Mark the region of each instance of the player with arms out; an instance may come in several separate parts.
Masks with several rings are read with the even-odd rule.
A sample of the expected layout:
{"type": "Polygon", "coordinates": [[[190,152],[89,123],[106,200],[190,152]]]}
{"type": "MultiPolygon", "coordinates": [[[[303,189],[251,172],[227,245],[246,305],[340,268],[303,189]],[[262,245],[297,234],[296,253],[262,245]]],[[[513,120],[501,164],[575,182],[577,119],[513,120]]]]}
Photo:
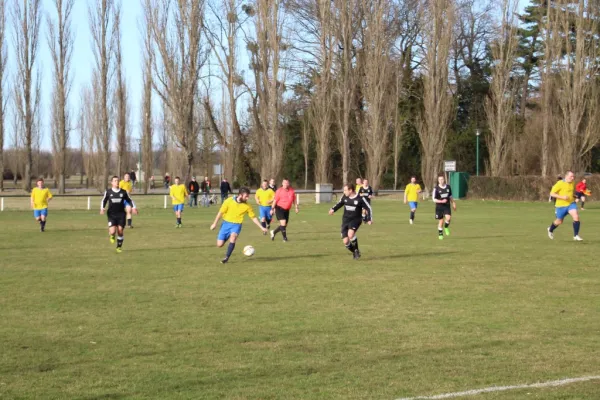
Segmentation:
{"type": "Polygon", "coordinates": [[[409,204],[410,210],[410,217],[409,222],[412,226],[413,222],[414,224],[415,214],[418,207],[418,197],[422,190],[420,186],[416,180],[416,176],[412,176],[409,183],[406,187],[404,193],[404,204],[409,204]]]}
{"type": "Polygon", "coordinates": [[[40,231],[43,232],[45,231],[46,221],[48,214],[48,203],[53,197],[51,193],[48,188],[44,187],[44,182],[43,178],[39,178],[36,183],[36,187],[32,189],[31,196],[31,207],[34,211],[34,218],[39,222],[40,226],[40,231]]]}
{"type": "MultiPolygon", "coordinates": [[[[369,181],[366,179],[364,179],[360,188],[356,193],[360,196],[364,198],[369,204],[370,205],[371,200],[373,196],[373,191],[369,184],[369,181]]],[[[363,222],[367,222],[369,219],[368,215],[369,209],[365,208],[363,208],[362,212],[363,222]]]]}
{"type": "MultiPolygon", "coordinates": [[[[132,181],[130,177],[130,174],[126,173],[123,178],[119,183],[119,187],[127,192],[130,197],[133,192],[133,188],[134,186],[132,181]]],[[[127,225],[130,229],[133,228],[132,221],[132,208],[131,204],[127,203],[126,206],[126,211],[127,225]]]]}
{"type": "Polygon", "coordinates": [[[276,191],[274,200],[273,201],[271,209],[271,215],[275,215],[279,223],[278,227],[270,232],[272,241],[274,240],[277,233],[281,231],[284,243],[288,241],[287,234],[287,227],[289,220],[289,214],[292,206],[295,206],[296,215],[299,211],[299,210],[294,189],[291,187],[288,179],[284,179],[282,182],[282,186],[276,191]]]}
{"type": "Polygon", "coordinates": [[[367,224],[372,225],[372,210],[370,205],[366,198],[355,193],[355,189],[352,185],[348,184],[343,187],[344,194],[338,203],[329,210],[329,215],[333,215],[340,208],[344,207],[344,211],[341,229],[342,239],[345,246],[353,255],[353,259],[359,259],[361,255],[358,244],[356,233],[363,221],[363,210],[367,210],[367,224]]]}
{"type": "Polygon", "coordinates": [[[177,176],[174,181],[175,183],[170,187],[170,191],[169,193],[172,200],[173,209],[175,213],[176,219],[176,228],[182,228],[182,213],[184,209],[184,206],[186,199],[189,195],[186,186],[180,183],[180,178],[177,176]]]}
{"type": "Polygon", "coordinates": [[[119,188],[119,176],[113,176],[111,180],[111,188],[105,191],[101,204],[100,214],[102,215],[106,212],[108,219],[109,239],[111,243],[115,243],[115,235],[119,235],[116,237],[117,247],[116,252],[121,253],[124,239],[124,229],[126,222],[126,204],[130,204],[134,215],[138,214],[137,208],[129,196],[126,190],[119,188]]]}
{"type": "MultiPolygon", "coordinates": [[[[270,229],[270,225],[272,217],[270,212],[271,210],[272,203],[275,197],[275,192],[269,188],[267,180],[263,180],[260,188],[256,191],[255,195],[255,199],[259,207],[259,217],[262,227],[270,229]]],[[[264,232],[265,235],[268,232],[264,232]]]]}
{"type": "Polygon", "coordinates": [[[450,235],[450,231],[449,227],[451,220],[452,209],[456,210],[456,204],[452,196],[452,191],[450,186],[446,184],[444,175],[440,174],[438,177],[438,183],[434,188],[432,194],[433,201],[436,203],[435,213],[435,217],[438,222],[438,238],[443,241],[444,233],[448,236],[450,235]]]}
{"type": "Polygon", "coordinates": [[[238,195],[227,199],[222,205],[210,229],[214,230],[222,217],[223,221],[217,238],[217,247],[221,249],[228,240],[229,242],[225,258],[220,262],[224,264],[228,262],[234,250],[237,239],[241,231],[244,217],[247,214],[252,220],[264,233],[268,231],[258,220],[252,208],[247,202],[250,196],[250,190],[245,187],[241,187],[238,195]]]}
{"type": "Polygon", "coordinates": [[[585,177],[576,185],[575,190],[575,194],[576,202],[581,201],[581,210],[585,210],[585,206],[586,196],[589,196],[589,191],[586,184],[586,179],[585,177]]]}
{"type": "Polygon", "coordinates": [[[550,195],[552,198],[556,199],[555,208],[555,213],[556,219],[547,230],[549,239],[554,239],[553,231],[562,224],[564,219],[567,215],[571,215],[573,220],[574,240],[579,241],[584,240],[579,236],[580,224],[577,207],[574,196],[575,187],[574,182],[574,173],[571,171],[567,171],[563,180],[558,182],[552,187],[550,195]]]}

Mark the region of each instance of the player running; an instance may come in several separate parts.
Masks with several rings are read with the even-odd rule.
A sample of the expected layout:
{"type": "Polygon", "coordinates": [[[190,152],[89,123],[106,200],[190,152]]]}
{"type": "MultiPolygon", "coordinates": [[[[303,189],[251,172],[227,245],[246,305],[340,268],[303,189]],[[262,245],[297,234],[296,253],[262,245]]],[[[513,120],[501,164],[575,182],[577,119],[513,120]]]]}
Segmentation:
{"type": "Polygon", "coordinates": [[[291,187],[288,179],[284,179],[282,183],[282,187],[277,190],[271,208],[271,215],[275,215],[280,225],[274,230],[270,230],[271,240],[274,240],[277,233],[281,231],[284,243],[288,241],[287,234],[287,227],[289,220],[289,214],[292,206],[295,206],[296,215],[299,211],[299,210],[294,189],[291,187]]]}
{"type": "Polygon", "coordinates": [[[353,255],[353,259],[359,259],[361,256],[359,249],[356,233],[363,221],[363,210],[367,210],[367,224],[372,225],[372,210],[368,200],[363,196],[358,195],[352,185],[348,184],[344,186],[344,194],[338,203],[329,210],[329,215],[333,215],[340,208],[344,207],[344,211],[341,229],[342,239],[345,246],[353,255]]]}
{"type": "MultiPolygon", "coordinates": [[[[127,192],[130,197],[133,192],[133,188],[134,186],[129,173],[126,173],[123,178],[119,183],[119,187],[127,192]]],[[[127,203],[126,206],[126,211],[127,225],[130,229],[133,228],[132,223],[132,208],[131,204],[127,203]]]]}
{"type": "Polygon", "coordinates": [[[584,178],[576,185],[575,190],[575,194],[576,202],[581,201],[581,210],[585,210],[585,205],[586,195],[589,193],[587,187],[586,182],[586,178],[584,178]]]}
{"type": "Polygon", "coordinates": [[[264,235],[268,230],[260,224],[251,206],[247,202],[250,195],[250,190],[245,187],[241,187],[238,195],[227,199],[222,205],[210,229],[214,230],[220,219],[224,218],[217,238],[217,247],[220,248],[224,246],[225,242],[229,242],[225,258],[220,261],[224,264],[227,263],[233,252],[235,247],[236,241],[241,231],[244,215],[248,215],[257,226],[262,230],[264,235]]]}
{"type": "Polygon", "coordinates": [[[109,236],[110,243],[115,243],[115,234],[119,236],[116,237],[117,247],[116,249],[117,253],[121,253],[124,239],[124,229],[126,221],[126,204],[130,204],[134,215],[138,214],[137,208],[129,196],[126,190],[119,188],[119,176],[113,176],[111,180],[112,188],[105,191],[101,204],[100,214],[103,215],[107,209],[109,236]]]}
{"type": "Polygon", "coordinates": [[[48,214],[48,203],[53,197],[51,193],[48,188],[44,187],[44,182],[43,178],[39,178],[36,183],[36,187],[32,189],[31,196],[31,206],[34,211],[34,218],[39,222],[40,226],[40,231],[45,232],[46,221],[48,214]]]}
{"type": "Polygon", "coordinates": [[[451,219],[452,209],[456,210],[456,204],[452,196],[452,191],[450,186],[446,184],[444,175],[440,174],[438,177],[438,183],[434,188],[432,194],[433,201],[436,203],[435,213],[435,217],[438,222],[438,236],[439,240],[443,240],[444,236],[444,232],[448,236],[450,235],[450,231],[449,227],[451,219]]]}
{"type": "Polygon", "coordinates": [[[361,178],[357,178],[355,182],[356,182],[355,187],[354,186],[355,193],[358,193],[363,184],[362,180],[361,178]]]}
{"type": "Polygon", "coordinates": [[[574,184],[574,173],[571,171],[567,171],[563,180],[558,182],[552,187],[550,195],[551,197],[556,199],[555,210],[556,219],[547,230],[549,239],[554,239],[553,231],[562,223],[567,214],[571,215],[573,220],[574,240],[579,241],[584,240],[579,236],[580,224],[577,206],[575,202],[574,193],[575,189],[574,184]]]}
{"type": "Polygon", "coordinates": [[[182,213],[184,209],[184,206],[186,199],[189,195],[186,186],[180,183],[180,178],[177,176],[174,181],[174,184],[170,187],[170,191],[169,193],[172,200],[173,210],[174,210],[177,222],[175,228],[182,228],[182,213]]]}
{"type": "MultiPolygon", "coordinates": [[[[364,179],[361,186],[357,192],[356,193],[360,196],[364,198],[369,204],[370,205],[371,200],[373,196],[373,191],[371,187],[369,185],[369,181],[366,179],[364,179]]],[[[362,213],[362,217],[364,222],[367,222],[369,220],[368,215],[369,209],[365,208],[363,208],[362,213]]]]}
{"type": "MultiPolygon", "coordinates": [[[[261,187],[256,191],[255,195],[255,199],[259,207],[259,215],[261,226],[265,228],[270,229],[271,217],[271,212],[270,214],[272,204],[275,197],[275,192],[269,188],[267,179],[262,181],[261,187]]],[[[266,231],[263,233],[266,235],[266,231]]]]}
{"type": "Polygon", "coordinates": [[[404,204],[409,204],[410,210],[410,217],[409,222],[412,226],[413,222],[414,224],[415,214],[418,207],[418,196],[422,191],[421,187],[416,180],[416,176],[412,176],[409,183],[406,187],[404,193],[404,204]]]}

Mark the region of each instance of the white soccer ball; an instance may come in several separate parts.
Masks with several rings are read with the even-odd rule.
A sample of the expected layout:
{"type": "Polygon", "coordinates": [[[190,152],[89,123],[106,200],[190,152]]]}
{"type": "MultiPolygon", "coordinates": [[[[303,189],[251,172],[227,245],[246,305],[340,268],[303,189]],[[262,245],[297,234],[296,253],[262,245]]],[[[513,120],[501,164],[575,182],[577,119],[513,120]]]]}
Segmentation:
{"type": "Polygon", "coordinates": [[[253,255],[254,255],[255,251],[254,247],[250,245],[246,245],[243,250],[243,254],[249,257],[253,255]]]}

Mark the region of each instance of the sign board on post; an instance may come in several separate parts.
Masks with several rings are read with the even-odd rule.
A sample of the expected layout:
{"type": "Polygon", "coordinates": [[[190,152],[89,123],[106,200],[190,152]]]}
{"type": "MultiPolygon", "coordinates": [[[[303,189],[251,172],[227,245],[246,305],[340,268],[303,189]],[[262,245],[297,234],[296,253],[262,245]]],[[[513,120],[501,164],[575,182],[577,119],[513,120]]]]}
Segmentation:
{"type": "Polygon", "coordinates": [[[444,172],[456,172],[456,161],[454,160],[450,161],[444,161],[444,172]]]}

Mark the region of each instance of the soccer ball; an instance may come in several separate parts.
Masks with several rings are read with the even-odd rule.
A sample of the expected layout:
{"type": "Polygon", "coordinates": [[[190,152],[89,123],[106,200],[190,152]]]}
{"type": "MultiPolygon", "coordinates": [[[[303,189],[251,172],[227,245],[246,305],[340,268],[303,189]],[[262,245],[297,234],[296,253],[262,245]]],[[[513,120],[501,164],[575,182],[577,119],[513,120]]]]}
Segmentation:
{"type": "Polygon", "coordinates": [[[255,251],[254,247],[250,245],[246,245],[243,250],[243,254],[249,257],[253,255],[254,255],[255,251]]]}

